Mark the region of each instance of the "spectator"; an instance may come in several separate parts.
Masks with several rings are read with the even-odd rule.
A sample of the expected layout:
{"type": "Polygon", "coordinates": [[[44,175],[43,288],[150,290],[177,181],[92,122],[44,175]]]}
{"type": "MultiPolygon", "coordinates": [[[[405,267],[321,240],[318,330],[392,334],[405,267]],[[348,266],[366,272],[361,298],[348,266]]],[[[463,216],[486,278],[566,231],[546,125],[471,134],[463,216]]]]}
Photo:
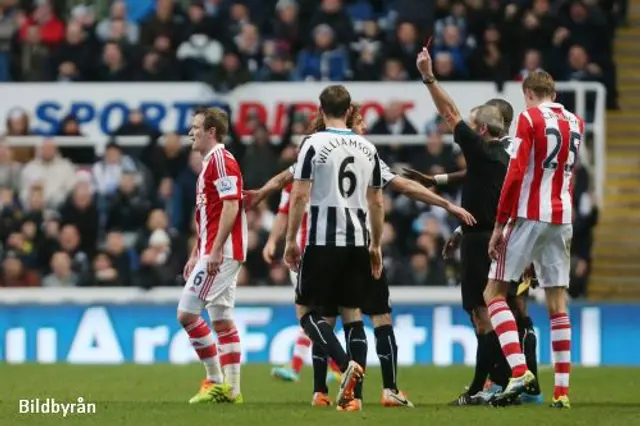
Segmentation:
{"type": "Polygon", "coordinates": [[[128,42],[134,44],[138,42],[140,34],[139,35],[140,30],[136,22],[128,19],[127,12],[127,5],[125,1],[121,0],[111,2],[110,13],[109,17],[102,20],[96,27],[96,34],[101,41],[105,42],[111,39],[111,27],[116,22],[121,22],[125,28],[126,37],[127,37],[128,42]]]}
{"type": "Polygon", "coordinates": [[[292,70],[293,66],[290,60],[284,54],[275,54],[265,58],[263,66],[260,72],[260,80],[262,81],[283,82],[290,81],[292,77],[292,70]]]}
{"type": "Polygon", "coordinates": [[[234,38],[235,48],[240,57],[240,60],[252,75],[256,75],[260,69],[263,61],[261,43],[258,27],[252,24],[246,24],[241,27],[240,33],[234,38]]]}
{"type": "MultiPolygon", "coordinates": [[[[171,218],[171,226],[179,232],[184,233],[189,232],[191,226],[196,197],[194,189],[196,185],[197,179],[202,169],[202,158],[201,154],[195,151],[190,151],[188,166],[183,169],[178,175],[173,190],[171,211],[173,215],[171,218]]],[[[249,188],[246,183],[244,187],[249,188]]]]}
{"type": "Polygon", "coordinates": [[[302,48],[305,43],[303,37],[303,33],[300,28],[299,11],[298,5],[295,0],[279,0],[276,5],[276,16],[273,25],[273,34],[278,44],[290,54],[297,54],[302,48]]]}
{"type": "Polygon", "coordinates": [[[122,51],[122,49],[116,42],[109,42],[104,45],[104,49],[102,55],[102,63],[99,70],[100,80],[107,82],[123,82],[132,81],[133,73],[133,67],[127,61],[122,51]]]}
{"type": "Polygon", "coordinates": [[[18,24],[15,13],[11,10],[11,6],[5,2],[0,7],[0,81],[11,81],[10,55],[12,46],[12,40],[14,35],[18,28],[18,24]]]}
{"type": "Polygon", "coordinates": [[[20,222],[22,219],[22,212],[19,207],[19,204],[15,195],[15,192],[10,188],[4,187],[0,187],[0,235],[1,241],[5,241],[10,233],[18,229],[20,222]]]}
{"type": "Polygon", "coordinates": [[[530,49],[525,52],[523,63],[523,67],[520,71],[515,78],[516,81],[523,81],[531,72],[538,71],[542,70],[542,56],[540,51],[534,49],[530,49]]]}
{"type": "Polygon", "coordinates": [[[100,287],[117,287],[122,285],[122,282],[117,270],[113,266],[111,258],[104,252],[99,252],[93,260],[92,264],[91,275],[83,283],[84,286],[100,287]]]}
{"type": "Polygon", "coordinates": [[[326,24],[322,24],[314,28],[313,33],[313,47],[305,49],[299,54],[296,71],[296,77],[299,80],[312,81],[342,81],[348,79],[351,74],[348,55],[344,49],[336,46],[334,32],[332,28],[326,24]]]}
{"type": "Polygon", "coordinates": [[[39,285],[38,278],[35,273],[25,268],[19,257],[15,253],[10,251],[6,255],[2,263],[2,274],[0,277],[0,287],[35,287],[39,285]]]}
{"type": "MultiPolygon", "coordinates": [[[[50,63],[50,49],[43,41],[38,27],[32,25],[24,29],[24,35],[20,41],[13,46],[13,60],[12,73],[17,81],[28,82],[38,82],[47,81],[52,73],[50,63]]],[[[69,69],[64,69],[67,73],[67,79],[71,79],[73,72],[69,69]]]]}
{"type": "Polygon", "coordinates": [[[230,51],[225,52],[221,66],[217,67],[210,78],[208,79],[208,83],[212,85],[216,91],[223,93],[230,91],[240,85],[250,82],[252,78],[251,74],[246,68],[242,66],[239,56],[236,53],[230,51]]]}
{"type": "Polygon", "coordinates": [[[395,40],[390,45],[387,49],[386,57],[397,59],[402,62],[404,70],[409,74],[410,79],[414,80],[420,78],[420,74],[415,65],[416,57],[417,53],[421,50],[423,46],[422,42],[418,37],[418,31],[414,24],[410,22],[402,22],[397,28],[395,40]]]}
{"type": "Polygon", "coordinates": [[[43,186],[45,198],[47,205],[54,208],[60,205],[66,198],[75,184],[76,180],[75,169],[72,163],[59,155],[57,146],[53,140],[45,140],[40,147],[36,158],[26,164],[22,171],[21,178],[21,201],[26,202],[30,190],[32,186],[37,184],[43,186]]]}
{"type": "Polygon", "coordinates": [[[576,44],[570,48],[568,56],[568,66],[563,79],[569,81],[599,81],[602,75],[602,69],[597,64],[589,62],[589,57],[585,48],[576,44]]]}
{"type": "MultiPolygon", "coordinates": [[[[464,157],[462,156],[458,147],[453,145],[444,143],[441,133],[435,132],[428,135],[428,139],[425,146],[426,150],[411,156],[411,166],[416,169],[432,175],[444,173],[451,173],[466,168],[464,161],[464,157]]],[[[452,195],[455,188],[448,188],[448,192],[452,195]]]]}
{"type": "Polygon", "coordinates": [[[30,129],[29,117],[28,113],[24,110],[18,107],[10,109],[7,115],[5,127],[6,129],[6,136],[26,136],[31,134],[30,129]]]}
{"type": "Polygon", "coordinates": [[[21,165],[13,160],[12,150],[8,146],[6,141],[0,138],[0,187],[9,188],[16,192],[19,192],[21,165]]]}
{"type": "Polygon", "coordinates": [[[44,0],[38,2],[36,7],[32,14],[25,19],[19,31],[19,36],[21,41],[26,41],[30,27],[36,27],[38,31],[40,40],[49,48],[55,47],[61,43],[64,37],[64,24],[54,13],[51,5],[50,0],[44,0]]]}
{"type": "Polygon", "coordinates": [[[224,51],[223,46],[219,41],[212,39],[205,33],[203,29],[195,29],[188,39],[180,44],[177,51],[177,58],[180,62],[180,66],[183,77],[188,80],[199,81],[206,81],[207,77],[222,60],[224,51]]]}
{"type": "Polygon", "coordinates": [[[312,18],[309,24],[308,28],[316,28],[321,25],[325,24],[331,28],[337,44],[344,44],[348,45],[354,38],[353,25],[349,17],[344,9],[342,0],[322,0],[319,9],[312,18]]]}
{"type": "Polygon", "coordinates": [[[75,81],[90,81],[94,79],[96,57],[95,52],[95,48],[87,39],[81,24],[76,22],[72,22],[67,26],[65,39],[60,45],[53,56],[53,68],[56,73],[55,79],[65,79],[69,77],[75,81]],[[67,69],[73,67],[74,72],[68,72],[67,69]]]}
{"type": "Polygon", "coordinates": [[[135,252],[126,245],[126,238],[120,231],[112,231],[106,235],[105,251],[113,261],[113,266],[117,271],[123,286],[130,286],[133,267],[133,261],[136,257],[135,252]]]}
{"type": "Polygon", "coordinates": [[[52,272],[43,278],[42,283],[42,287],[76,287],[79,283],[80,280],[77,274],[72,271],[71,266],[71,260],[68,254],[64,252],[57,252],[52,257],[50,265],[52,272]]]}
{"type": "MultiPolygon", "coordinates": [[[[418,133],[414,126],[406,116],[404,112],[404,105],[400,102],[392,102],[385,108],[383,116],[372,124],[370,132],[377,135],[414,135],[418,133]]],[[[392,164],[407,161],[407,149],[403,149],[401,145],[386,145],[379,147],[380,155],[392,164]]]]}
{"type": "Polygon", "coordinates": [[[397,82],[406,81],[409,79],[409,75],[404,68],[403,64],[400,60],[396,59],[386,59],[383,70],[382,77],[382,81],[395,81],[397,82]]]}
{"type": "Polygon", "coordinates": [[[143,195],[138,186],[138,177],[135,172],[125,170],[122,174],[119,187],[111,198],[109,204],[107,218],[107,230],[118,229],[124,232],[135,232],[142,227],[145,223],[147,215],[151,207],[151,203],[148,198],[143,195]]]}
{"type": "Polygon", "coordinates": [[[265,125],[261,124],[255,129],[252,142],[249,146],[241,164],[242,166],[245,187],[250,188],[259,188],[278,172],[276,168],[278,160],[278,153],[270,141],[269,131],[265,125]]]}
{"type": "Polygon", "coordinates": [[[167,36],[170,40],[170,44],[174,46],[178,46],[185,32],[186,23],[184,17],[179,13],[177,13],[178,6],[171,0],[157,0],[155,13],[150,16],[143,21],[141,27],[140,43],[145,47],[150,47],[154,45],[158,36],[167,36]]]}
{"type": "Polygon", "coordinates": [[[437,79],[443,81],[459,81],[464,79],[463,75],[456,70],[453,56],[448,52],[440,52],[435,56],[434,61],[434,74],[437,79]]]}
{"type": "Polygon", "coordinates": [[[117,189],[123,173],[135,173],[139,170],[134,160],[127,155],[123,154],[122,149],[117,143],[111,142],[106,146],[104,155],[101,160],[94,164],[92,170],[93,179],[95,184],[98,195],[105,197],[111,196],[117,189]]]}
{"type": "MultiPolygon", "coordinates": [[[[72,224],[67,224],[62,227],[58,235],[58,242],[59,250],[67,253],[72,261],[72,270],[82,277],[89,271],[90,265],[90,256],[82,250],[80,245],[81,237],[78,228],[72,224]]],[[[47,259],[48,264],[51,259],[47,259]]]]}
{"type": "Polygon", "coordinates": [[[493,81],[501,84],[511,79],[511,75],[509,63],[503,54],[501,43],[501,36],[498,30],[495,26],[490,26],[485,29],[483,42],[481,47],[477,49],[470,59],[469,66],[474,79],[478,81],[493,81]]]}
{"type": "Polygon", "coordinates": [[[79,249],[84,252],[90,255],[94,252],[98,242],[99,230],[99,219],[98,210],[93,195],[91,184],[86,181],[79,181],[76,185],[71,195],[65,204],[61,207],[60,212],[62,223],[72,225],[79,231],[80,237],[79,249]]]}

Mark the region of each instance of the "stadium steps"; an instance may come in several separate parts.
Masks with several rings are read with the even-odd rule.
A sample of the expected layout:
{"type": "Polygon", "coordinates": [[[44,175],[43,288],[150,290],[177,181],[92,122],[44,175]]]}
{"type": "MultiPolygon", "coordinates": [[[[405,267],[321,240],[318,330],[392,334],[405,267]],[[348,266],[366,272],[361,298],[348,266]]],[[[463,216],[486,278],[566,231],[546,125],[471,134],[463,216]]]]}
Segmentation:
{"type": "Polygon", "coordinates": [[[621,300],[640,299],[640,70],[640,0],[631,0],[630,5],[629,27],[618,30],[615,43],[615,59],[617,66],[617,71],[620,111],[608,111],[607,116],[607,147],[606,178],[603,203],[600,207],[600,219],[594,237],[592,273],[589,288],[589,298],[594,299],[621,300]]]}

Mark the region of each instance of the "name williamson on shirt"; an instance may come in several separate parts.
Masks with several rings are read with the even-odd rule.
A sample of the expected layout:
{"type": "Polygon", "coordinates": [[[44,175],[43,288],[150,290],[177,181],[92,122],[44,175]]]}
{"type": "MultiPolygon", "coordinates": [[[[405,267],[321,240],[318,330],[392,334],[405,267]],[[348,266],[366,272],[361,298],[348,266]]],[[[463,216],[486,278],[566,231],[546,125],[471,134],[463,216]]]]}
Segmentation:
{"type": "Polygon", "coordinates": [[[374,162],[374,154],[370,148],[366,144],[361,141],[357,139],[346,138],[342,137],[343,138],[337,138],[331,139],[329,143],[323,146],[318,154],[318,162],[322,164],[326,163],[332,151],[341,146],[347,146],[358,149],[367,157],[370,162],[374,162]]]}

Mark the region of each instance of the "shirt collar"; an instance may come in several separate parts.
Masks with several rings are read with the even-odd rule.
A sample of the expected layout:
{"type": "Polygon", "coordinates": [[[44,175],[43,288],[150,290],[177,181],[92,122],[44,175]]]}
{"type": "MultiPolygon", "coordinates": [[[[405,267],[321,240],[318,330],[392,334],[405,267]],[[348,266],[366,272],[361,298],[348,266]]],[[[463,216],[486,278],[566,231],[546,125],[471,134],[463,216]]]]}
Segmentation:
{"type": "Polygon", "coordinates": [[[342,134],[347,135],[353,134],[353,132],[351,129],[339,128],[330,127],[326,127],[326,129],[325,130],[330,133],[338,134],[342,134]]]}
{"type": "Polygon", "coordinates": [[[203,162],[205,162],[209,161],[214,152],[219,149],[221,149],[225,146],[221,143],[217,143],[205,156],[204,155],[203,162]]]}
{"type": "Polygon", "coordinates": [[[540,104],[539,107],[544,107],[558,109],[564,109],[564,106],[561,104],[554,102],[544,102],[540,104]]]}

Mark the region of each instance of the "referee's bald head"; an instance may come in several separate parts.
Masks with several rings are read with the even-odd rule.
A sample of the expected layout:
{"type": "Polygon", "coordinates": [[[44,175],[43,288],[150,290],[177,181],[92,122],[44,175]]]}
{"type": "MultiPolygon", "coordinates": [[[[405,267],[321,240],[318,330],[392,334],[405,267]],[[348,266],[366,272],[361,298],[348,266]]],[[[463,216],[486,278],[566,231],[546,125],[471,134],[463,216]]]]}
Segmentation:
{"type": "Polygon", "coordinates": [[[474,108],[471,111],[471,118],[476,131],[483,135],[483,133],[492,139],[504,137],[508,130],[506,130],[504,120],[498,108],[494,106],[485,104],[474,108]],[[486,134],[483,130],[483,127],[486,128],[486,134]]]}

